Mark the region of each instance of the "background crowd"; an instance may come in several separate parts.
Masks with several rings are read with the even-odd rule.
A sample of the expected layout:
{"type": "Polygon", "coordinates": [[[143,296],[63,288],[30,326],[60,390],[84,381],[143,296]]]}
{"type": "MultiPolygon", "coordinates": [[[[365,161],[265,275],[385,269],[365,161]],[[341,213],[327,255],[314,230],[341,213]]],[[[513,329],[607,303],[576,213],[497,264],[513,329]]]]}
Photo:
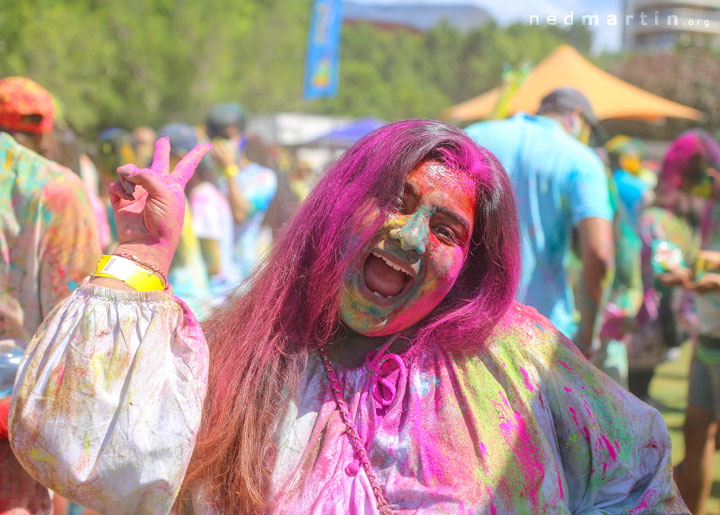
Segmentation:
{"type": "MultiPolygon", "coordinates": [[[[674,131],[660,151],[640,139],[602,129],[587,96],[575,89],[560,88],[545,95],[536,111],[469,125],[465,132],[499,158],[512,180],[519,211],[524,266],[517,299],[535,308],[573,341],[590,361],[642,400],[659,407],[664,399],[653,399],[648,392],[657,366],[677,357],[679,346],[690,343],[693,352],[685,426],[685,459],[676,466],[676,481],[691,512],[705,513],[710,492],[720,404],[720,146],[714,134],[698,128],[674,131]]],[[[156,126],[99,127],[90,113],[82,118],[80,136],[46,88],[26,77],[7,77],[0,80],[0,360],[0,463],[12,462],[5,425],[12,391],[13,366],[47,314],[91,273],[101,254],[111,254],[118,240],[109,185],[118,179],[117,168],[127,163],[150,166],[156,139],[167,136],[171,143],[171,168],[201,141],[214,144],[186,188],[184,230],[167,278],[177,296],[186,302],[201,322],[233,293],[242,294],[243,285],[272,244],[273,238],[301,204],[325,167],[305,163],[292,148],[269,143],[248,130],[248,116],[242,104],[232,101],[210,105],[201,116],[197,105],[177,119],[156,120],[156,126]]],[[[41,514],[53,502],[56,510],[83,511],[81,507],[64,505],[61,496],[49,497],[19,485],[33,483],[18,466],[0,466],[0,513],[16,504],[41,514]]],[[[342,98],[327,103],[327,111],[342,111],[342,98]]],[[[429,114],[403,105],[412,116],[429,114]]],[[[272,89],[283,83],[276,77],[272,89]]]]}

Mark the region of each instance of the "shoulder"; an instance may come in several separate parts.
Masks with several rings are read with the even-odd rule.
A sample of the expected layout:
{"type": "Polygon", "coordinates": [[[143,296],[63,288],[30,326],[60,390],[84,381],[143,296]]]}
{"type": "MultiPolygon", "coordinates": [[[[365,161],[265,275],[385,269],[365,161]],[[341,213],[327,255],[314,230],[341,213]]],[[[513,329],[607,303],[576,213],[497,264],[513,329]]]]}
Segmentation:
{"type": "Polygon", "coordinates": [[[594,150],[586,145],[580,142],[568,134],[561,133],[563,150],[566,154],[572,166],[579,172],[589,172],[603,178],[603,181],[607,181],[607,176],[604,164],[594,150]]]}
{"type": "Polygon", "coordinates": [[[584,358],[572,342],[559,332],[549,320],[537,312],[534,308],[515,303],[508,311],[486,342],[482,349],[471,354],[453,354],[453,361],[470,383],[477,382],[477,378],[491,376],[508,391],[526,398],[535,398],[539,393],[541,399],[548,392],[557,390],[558,385],[576,381],[592,366],[584,358]]]}
{"type": "Polygon", "coordinates": [[[535,308],[515,302],[500,321],[489,338],[487,349],[492,352],[505,353],[511,354],[531,361],[544,362],[551,360],[556,353],[558,346],[573,345],[548,319],[539,313],[535,308]]]}
{"type": "Polygon", "coordinates": [[[480,144],[482,144],[482,141],[478,141],[478,139],[495,135],[499,132],[502,133],[506,131],[517,130],[521,125],[530,123],[523,117],[517,116],[502,120],[493,120],[480,122],[470,125],[464,129],[466,133],[480,144]]]}
{"type": "Polygon", "coordinates": [[[684,231],[687,227],[685,222],[679,217],[670,211],[666,209],[657,206],[653,206],[643,210],[639,220],[641,230],[656,232],[661,232],[677,230],[684,231]]]}
{"type": "Polygon", "coordinates": [[[17,178],[19,184],[29,190],[39,191],[50,181],[64,174],[74,175],[71,171],[56,163],[47,159],[28,148],[21,145],[9,135],[5,133],[0,133],[0,160],[17,178]]]}
{"type": "Polygon", "coordinates": [[[622,184],[625,188],[641,191],[648,189],[648,185],[639,178],[623,170],[618,170],[613,173],[614,179],[618,185],[622,184]]]}
{"type": "Polygon", "coordinates": [[[250,162],[248,165],[241,169],[235,179],[244,187],[254,187],[275,189],[277,184],[277,177],[275,172],[270,168],[266,167],[254,162],[250,162]]]}
{"type": "Polygon", "coordinates": [[[31,198],[38,199],[44,203],[52,201],[65,210],[79,207],[75,205],[62,205],[80,202],[84,206],[91,206],[82,180],[70,170],[46,158],[19,144],[7,134],[0,134],[0,161],[13,168],[12,172],[15,176],[19,193],[29,199],[31,198]]]}
{"type": "Polygon", "coordinates": [[[49,162],[51,166],[42,193],[42,198],[47,202],[52,202],[58,204],[62,202],[79,202],[83,205],[90,206],[89,196],[81,179],[71,171],[55,163],[49,162]]]}
{"type": "Polygon", "coordinates": [[[666,239],[682,246],[693,246],[694,232],[685,220],[666,209],[658,207],[652,207],[644,210],[639,221],[639,230],[641,235],[648,239],[666,239]]]}

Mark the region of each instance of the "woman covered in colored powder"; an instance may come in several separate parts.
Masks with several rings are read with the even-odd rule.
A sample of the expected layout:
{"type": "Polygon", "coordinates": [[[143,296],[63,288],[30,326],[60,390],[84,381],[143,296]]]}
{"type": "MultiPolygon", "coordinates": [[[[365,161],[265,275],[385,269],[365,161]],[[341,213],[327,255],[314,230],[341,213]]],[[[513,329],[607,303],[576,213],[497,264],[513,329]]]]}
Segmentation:
{"type": "Polygon", "coordinates": [[[706,202],[696,191],[706,182],[706,168],[720,166],[720,148],[709,133],[701,130],[692,130],[684,133],[672,142],[663,161],[656,188],[654,205],[644,209],[639,218],[639,233],[642,243],[642,269],[644,296],[641,308],[636,318],[636,326],[628,346],[629,368],[629,390],[643,400],[649,398],[648,389],[655,367],[667,359],[668,350],[679,345],[686,337],[697,335],[697,318],[694,311],[693,294],[681,287],[692,289],[693,270],[701,245],[701,222],[706,202]]]}
{"type": "Polygon", "coordinates": [[[692,512],[699,515],[707,513],[712,484],[712,474],[720,409],[720,172],[720,146],[709,133],[699,130],[686,132],[673,142],[664,163],[661,180],[686,194],[688,207],[682,215],[694,230],[699,247],[695,250],[696,260],[690,255],[684,256],[687,268],[681,270],[677,281],[693,293],[696,324],[693,328],[697,338],[690,367],[687,404],[683,429],[686,455],[676,469],[676,476],[680,490],[692,512]]]}
{"type": "MultiPolygon", "coordinates": [[[[544,317],[513,301],[519,273],[517,222],[509,179],[496,159],[454,127],[431,121],[406,121],[387,125],[359,141],[332,167],[309,196],[240,297],[235,298],[201,330],[190,311],[166,291],[134,291],[118,279],[96,276],[81,286],[41,327],[21,364],[10,426],[12,446],[27,470],[50,487],[103,513],[191,511],[202,513],[387,513],[394,511],[429,513],[687,513],[671,478],[670,443],[662,418],[594,368],[544,317]]],[[[122,250],[165,272],[181,232],[183,188],[205,148],[195,149],[168,175],[166,140],[159,140],[152,169],[120,168],[122,179],[136,185],[134,196],[118,182],[112,187],[122,250]]]]}

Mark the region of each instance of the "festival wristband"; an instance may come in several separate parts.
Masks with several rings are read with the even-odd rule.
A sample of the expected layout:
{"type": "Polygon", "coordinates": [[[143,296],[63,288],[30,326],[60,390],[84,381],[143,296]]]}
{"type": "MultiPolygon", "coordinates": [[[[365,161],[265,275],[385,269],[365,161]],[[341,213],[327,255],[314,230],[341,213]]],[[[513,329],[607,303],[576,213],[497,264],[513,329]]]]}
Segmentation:
{"type": "Polygon", "coordinates": [[[234,178],[239,172],[239,168],[238,166],[234,164],[227,167],[223,170],[223,175],[228,178],[234,178]]]}
{"type": "Polygon", "coordinates": [[[103,255],[97,265],[94,277],[108,277],[117,279],[125,283],[138,291],[161,291],[165,289],[165,285],[161,279],[150,270],[140,266],[131,260],[126,258],[114,255],[103,255]]]}

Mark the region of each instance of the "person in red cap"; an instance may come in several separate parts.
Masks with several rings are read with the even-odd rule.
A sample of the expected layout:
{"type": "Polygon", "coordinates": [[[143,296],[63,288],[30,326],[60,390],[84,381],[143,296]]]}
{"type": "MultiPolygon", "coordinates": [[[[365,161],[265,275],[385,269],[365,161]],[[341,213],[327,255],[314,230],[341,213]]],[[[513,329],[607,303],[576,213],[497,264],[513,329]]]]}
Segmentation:
{"type": "MultiPolygon", "coordinates": [[[[37,83],[25,77],[9,77],[0,80],[0,360],[25,348],[44,318],[57,303],[68,295],[92,270],[101,253],[95,219],[90,202],[79,177],[67,169],[43,157],[53,128],[55,107],[51,95],[37,83]]],[[[7,438],[7,420],[11,397],[7,390],[0,392],[0,512],[44,514],[52,511],[49,491],[30,477],[15,459],[7,438]]],[[[6,367],[0,366],[5,374],[9,373],[6,367]]]]}
{"type": "Polygon", "coordinates": [[[13,136],[18,143],[42,155],[46,154],[54,124],[55,104],[50,94],[39,84],[26,77],[8,77],[0,80],[0,130],[13,136]]]}

